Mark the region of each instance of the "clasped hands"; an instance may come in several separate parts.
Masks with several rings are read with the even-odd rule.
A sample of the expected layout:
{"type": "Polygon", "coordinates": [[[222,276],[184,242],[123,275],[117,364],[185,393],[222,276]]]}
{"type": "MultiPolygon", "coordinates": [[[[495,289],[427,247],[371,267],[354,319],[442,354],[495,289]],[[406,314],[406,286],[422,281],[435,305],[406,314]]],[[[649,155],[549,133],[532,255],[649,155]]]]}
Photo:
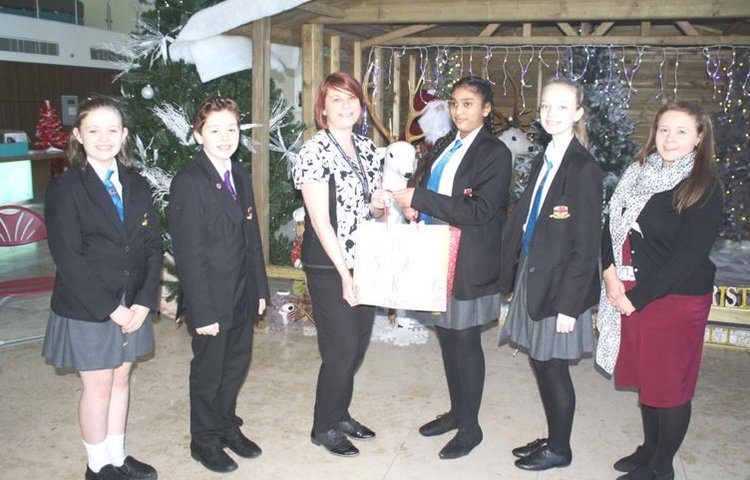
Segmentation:
{"type": "Polygon", "coordinates": [[[629,316],[636,310],[632,303],[626,295],[624,284],[618,277],[614,265],[610,265],[603,273],[604,284],[607,297],[609,301],[621,315],[629,316]]]}

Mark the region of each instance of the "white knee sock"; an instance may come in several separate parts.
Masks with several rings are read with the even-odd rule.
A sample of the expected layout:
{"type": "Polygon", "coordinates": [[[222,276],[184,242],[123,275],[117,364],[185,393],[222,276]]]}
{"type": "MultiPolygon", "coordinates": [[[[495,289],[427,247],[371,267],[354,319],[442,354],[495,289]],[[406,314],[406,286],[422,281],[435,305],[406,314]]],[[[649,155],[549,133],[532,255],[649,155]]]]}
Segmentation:
{"type": "Polygon", "coordinates": [[[125,437],[124,433],[119,435],[108,435],[106,438],[106,445],[109,457],[113,465],[117,467],[123,465],[125,457],[124,450],[124,441],[125,437]]]}
{"type": "Polygon", "coordinates": [[[88,460],[88,466],[94,473],[98,473],[103,466],[111,463],[107,445],[108,442],[106,440],[96,444],[89,444],[83,441],[87,454],[88,460]]]}

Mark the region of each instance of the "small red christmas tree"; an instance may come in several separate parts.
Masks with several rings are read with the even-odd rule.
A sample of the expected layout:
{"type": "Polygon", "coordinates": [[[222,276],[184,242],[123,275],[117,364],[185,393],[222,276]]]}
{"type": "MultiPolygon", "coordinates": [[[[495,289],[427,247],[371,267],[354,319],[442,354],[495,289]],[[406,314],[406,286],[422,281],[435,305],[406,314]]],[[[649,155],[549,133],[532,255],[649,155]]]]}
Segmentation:
{"type": "Polygon", "coordinates": [[[59,115],[55,108],[51,105],[49,100],[45,100],[39,111],[39,120],[36,127],[35,133],[36,141],[33,148],[45,150],[52,147],[65,150],[67,143],[67,135],[63,129],[59,115]]]}

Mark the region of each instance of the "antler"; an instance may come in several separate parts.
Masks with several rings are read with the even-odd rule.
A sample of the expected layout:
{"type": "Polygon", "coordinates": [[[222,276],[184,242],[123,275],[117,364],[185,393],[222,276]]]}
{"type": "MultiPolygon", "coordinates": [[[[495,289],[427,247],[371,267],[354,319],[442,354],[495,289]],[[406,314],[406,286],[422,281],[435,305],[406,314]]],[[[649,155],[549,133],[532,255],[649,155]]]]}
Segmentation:
{"type": "Polygon", "coordinates": [[[406,142],[411,143],[415,142],[423,138],[427,135],[423,132],[417,135],[411,133],[411,126],[414,121],[423,115],[427,108],[427,105],[420,110],[417,111],[414,107],[414,100],[418,92],[420,91],[423,84],[424,79],[422,76],[413,87],[409,83],[409,112],[405,123],[404,136],[406,142]]]}
{"type": "Polygon", "coordinates": [[[512,113],[510,117],[506,117],[500,112],[494,114],[496,119],[493,123],[496,127],[496,133],[500,133],[508,129],[512,126],[516,126],[524,130],[528,129],[532,122],[530,121],[521,121],[522,118],[532,113],[533,112],[522,109],[521,100],[521,88],[523,88],[513,76],[508,76],[508,80],[510,81],[514,95],[514,103],[512,113]]]}
{"type": "Polygon", "coordinates": [[[376,104],[370,96],[369,89],[369,81],[373,66],[373,64],[370,64],[364,78],[362,87],[364,100],[368,108],[369,114],[375,126],[378,130],[386,139],[389,143],[393,143],[398,140],[389,129],[385,128],[377,114],[376,104]]]}

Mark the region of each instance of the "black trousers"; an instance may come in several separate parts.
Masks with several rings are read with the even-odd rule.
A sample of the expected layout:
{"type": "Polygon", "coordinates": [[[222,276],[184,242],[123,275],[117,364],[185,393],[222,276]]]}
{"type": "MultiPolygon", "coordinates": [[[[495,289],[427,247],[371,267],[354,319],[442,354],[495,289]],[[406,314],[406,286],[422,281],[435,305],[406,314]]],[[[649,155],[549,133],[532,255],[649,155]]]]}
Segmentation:
{"type": "Polygon", "coordinates": [[[192,331],[192,342],[193,358],[190,365],[190,386],[191,432],[192,440],[203,446],[219,445],[219,437],[237,429],[244,423],[236,414],[237,397],[245,379],[251,361],[253,326],[253,321],[249,318],[229,328],[221,328],[217,336],[199,335],[192,331]]]}
{"type": "Polygon", "coordinates": [[[334,428],[337,423],[350,418],[348,409],[351,403],[353,392],[354,376],[362,362],[369,344],[374,318],[375,308],[370,306],[361,306],[351,307],[343,298],[340,275],[334,270],[320,269],[308,269],[306,273],[316,327],[318,344],[322,362],[319,370],[314,411],[313,433],[319,434],[334,428]]]}

